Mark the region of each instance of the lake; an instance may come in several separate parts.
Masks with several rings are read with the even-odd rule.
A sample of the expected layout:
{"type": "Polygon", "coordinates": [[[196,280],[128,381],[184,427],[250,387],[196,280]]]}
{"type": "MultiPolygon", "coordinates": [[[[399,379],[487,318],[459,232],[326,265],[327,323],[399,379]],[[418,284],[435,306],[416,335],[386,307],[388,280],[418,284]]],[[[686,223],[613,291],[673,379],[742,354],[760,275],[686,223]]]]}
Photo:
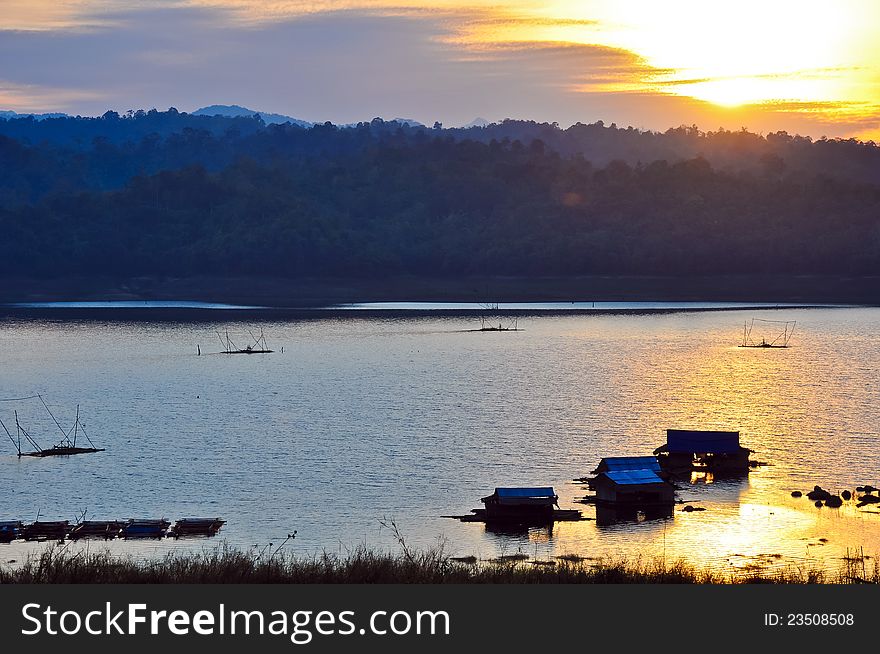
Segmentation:
{"type": "MultiPolygon", "coordinates": [[[[618,313],[610,310],[578,315],[521,315],[516,332],[469,333],[480,321],[469,315],[426,315],[419,311],[315,313],[312,318],[228,319],[227,311],[206,309],[198,320],[127,321],[124,311],[112,319],[16,316],[13,310],[0,323],[0,400],[43,394],[61,424],[72,426],[77,403],[90,438],[107,451],[65,458],[17,458],[12,442],[0,446],[1,519],[74,519],[85,510],[88,518],[223,516],[228,522],[216,540],[89,543],[88,547],[145,555],[226,543],[244,547],[278,544],[295,529],[297,538],[284,549],[303,554],[347,551],[360,544],[395,550],[394,535],[380,522],[394,520],[409,545],[427,547],[441,543],[450,554],[489,557],[512,553],[680,559],[726,571],[787,565],[837,567],[849,550],[880,555],[880,516],[875,508],[816,509],[808,499],[789,496],[818,484],[835,491],[880,481],[880,308],[753,308],[746,311],[715,305],[712,311],[618,313]],[[464,524],[440,516],[467,513],[498,485],[553,485],[563,508],[580,508],[592,518],[595,508],[573,502],[587,491],[570,480],[588,474],[603,456],[649,454],[665,441],[666,428],[739,429],[743,443],[770,465],[756,469],[744,480],[683,483],[677,497],[707,510],[685,514],[678,505],[672,519],[600,526],[589,520],[519,533],[493,533],[480,524],[464,524]],[[745,319],[797,320],[790,349],[738,349],[745,319]],[[240,347],[262,329],[275,354],[225,357],[217,333],[226,331],[240,347]]],[[[0,419],[14,429],[13,410],[42,447],[52,445],[61,434],[38,400],[0,401],[0,419]]],[[[0,561],[20,560],[36,545],[18,542],[0,546],[0,561]]]]}

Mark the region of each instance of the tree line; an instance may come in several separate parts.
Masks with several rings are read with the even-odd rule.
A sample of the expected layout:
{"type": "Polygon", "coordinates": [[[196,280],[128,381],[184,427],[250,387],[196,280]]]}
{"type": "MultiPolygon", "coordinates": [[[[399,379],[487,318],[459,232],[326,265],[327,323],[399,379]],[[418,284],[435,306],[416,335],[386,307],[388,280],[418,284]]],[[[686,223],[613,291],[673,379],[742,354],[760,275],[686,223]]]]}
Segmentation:
{"type": "Polygon", "coordinates": [[[90,144],[55,138],[57,125],[40,138],[43,121],[17,119],[28,127],[0,127],[0,273],[30,276],[103,275],[107,276],[229,274],[298,276],[663,274],[692,275],[740,273],[873,274],[880,268],[880,190],[877,146],[853,141],[817,141],[780,134],[761,136],[745,132],[702,133],[691,127],[656,134],[596,123],[568,128],[517,121],[466,130],[414,127],[377,120],[352,127],[265,125],[257,118],[214,118],[167,112],[66,120],[94,133],[90,144]],[[166,133],[148,130],[141,122],[171,126],[166,133]]]}

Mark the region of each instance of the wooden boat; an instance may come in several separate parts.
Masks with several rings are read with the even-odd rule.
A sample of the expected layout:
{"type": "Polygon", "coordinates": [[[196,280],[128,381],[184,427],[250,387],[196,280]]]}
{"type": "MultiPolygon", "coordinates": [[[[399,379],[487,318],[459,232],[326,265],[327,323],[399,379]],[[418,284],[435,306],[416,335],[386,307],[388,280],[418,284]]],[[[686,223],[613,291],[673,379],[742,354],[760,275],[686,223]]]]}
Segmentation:
{"type": "Polygon", "coordinates": [[[53,539],[62,540],[67,536],[69,523],[70,522],[66,521],[38,521],[25,525],[21,531],[21,537],[28,541],[37,540],[48,540],[53,539]]]}
{"type": "Polygon", "coordinates": [[[163,518],[158,520],[150,519],[130,519],[122,525],[121,533],[121,537],[128,539],[141,538],[160,538],[165,535],[170,525],[169,521],[163,518]]]}
{"type": "Polygon", "coordinates": [[[0,521],[0,542],[4,543],[8,543],[18,538],[20,534],[23,524],[19,521],[0,521]]]}
{"type": "Polygon", "coordinates": [[[77,540],[81,538],[102,538],[106,540],[113,539],[118,537],[122,528],[122,524],[118,521],[83,521],[73,526],[70,530],[68,536],[70,539],[77,540]]]}
{"type": "Polygon", "coordinates": [[[226,521],[220,518],[185,518],[176,521],[173,527],[169,530],[168,535],[176,538],[188,536],[214,536],[220,529],[224,525],[226,521]]]}

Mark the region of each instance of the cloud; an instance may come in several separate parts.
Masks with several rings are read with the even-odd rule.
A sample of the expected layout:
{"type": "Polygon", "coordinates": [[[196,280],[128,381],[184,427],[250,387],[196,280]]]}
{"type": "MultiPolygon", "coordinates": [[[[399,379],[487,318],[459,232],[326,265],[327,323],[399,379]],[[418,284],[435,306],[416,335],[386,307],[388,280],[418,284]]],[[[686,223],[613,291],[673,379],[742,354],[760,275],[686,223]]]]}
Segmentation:
{"type": "Polygon", "coordinates": [[[70,106],[85,102],[100,102],[103,97],[101,93],[82,89],[19,84],[4,80],[0,80],[0,107],[24,113],[40,113],[67,110],[70,106]]]}
{"type": "Polygon", "coordinates": [[[491,119],[522,118],[570,123],[600,120],[650,129],[695,123],[707,128],[745,126],[759,130],[785,129],[813,134],[843,135],[870,128],[871,122],[855,111],[872,111],[871,107],[854,108],[848,115],[832,105],[804,104],[751,105],[727,110],[671,91],[675,88],[712,80],[674,78],[674,70],[651,66],[644,58],[624,48],[585,43],[597,26],[593,20],[527,15],[528,0],[500,9],[491,3],[475,3],[463,10],[458,2],[440,0],[431,11],[411,4],[359,0],[355,3],[236,0],[214,1],[165,0],[150,2],[61,1],[48,30],[0,30],[0,69],[7,81],[0,102],[10,108],[100,114],[110,107],[119,110],[175,106],[184,111],[215,103],[235,103],[315,121],[353,122],[378,117],[408,116],[426,123],[464,124],[477,115],[491,119]]]}
{"type": "Polygon", "coordinates": [[[215,102],[235,102],[315,120],[354,121],[380,115],[388,117],[405,114],[428,121],[465,122],[480,113],[503,117],[510,112],[548,114],[555,100],[549,96],[525,98],[536,90],[562,89],[572,66],[583,67],[628,56],[601,48],[536,47],[533,52],[521,44],[500,44],[492,50],[465,52],[448,41],[457,28],[442,11],[423,16],[346,12],[315,14],[253,27],[228,22],[211,9],[165,9],[111,15],[115,28],[86,33],[75,30],[50,33],[7,32],[0,43],[0,63],[17,85],[82,89],[82,99],[60,94],[53,107],[68,101],[72,109],[102,113],[108,100],[118,109],[174,105],[184,110],[215,102]]]}

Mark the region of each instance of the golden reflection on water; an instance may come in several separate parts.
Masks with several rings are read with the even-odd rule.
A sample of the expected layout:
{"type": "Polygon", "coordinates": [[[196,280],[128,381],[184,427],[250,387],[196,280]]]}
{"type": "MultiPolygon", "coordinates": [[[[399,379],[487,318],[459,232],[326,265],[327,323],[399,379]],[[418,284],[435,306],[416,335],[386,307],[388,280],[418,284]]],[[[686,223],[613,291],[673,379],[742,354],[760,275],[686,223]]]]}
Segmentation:
{"type": "MultiPolygon", "coordinates": [[[[874,439],[864,424],[866,405],[845,390],[855,382],[865,386],[858,391],[876,399],[876,388],[864,373],[876,371],[876,361],[867,362],[860,355],[877,343],[875,332],[835,333],[803,326],[789,349],[750,349],[737,347],[735,322],[727,329],[685,333],[658,331],[650,336],[651,342],[627,362],[627,374],[616,380],[613,401],[627,403],[629,429],[620,436],[620,446],[606,450],[602,456],[647,454],[665,441],[665,428],[740,430],[742,444],[754,450],[753,460],[769,463],[739,480],[715,479],[711,473],[694,472],[676,496],[703,509],[688,513],[677,504],[674,519],[627,523],[601,528],[594,523],[561,523],[553,532],[556,551],[588,554],[595,550],[606,554],[596,530],[627,532],[629,537],[619,545],[618,553],[686,561],[724,571],[739,572],[785,567],[838,569],[847,551],[862,547],[866,553],[880,553],[880,517],[849,502],[839,509],[817,508],[806,497],[790,498],[791,490],[809,491],[817,483],[834,493],[875,480],[877,470],[856,459],[866,439],[874,439]]],[[[583,332],[582,339],[625,342],[631,338],[626,326],[617,325],[613,332],[583,332]]],[[[581,497],[586,491],[579,488],[567,497],[581,497]]],[[[705,315],[695,321],[709,323],[705,315]]]]}

